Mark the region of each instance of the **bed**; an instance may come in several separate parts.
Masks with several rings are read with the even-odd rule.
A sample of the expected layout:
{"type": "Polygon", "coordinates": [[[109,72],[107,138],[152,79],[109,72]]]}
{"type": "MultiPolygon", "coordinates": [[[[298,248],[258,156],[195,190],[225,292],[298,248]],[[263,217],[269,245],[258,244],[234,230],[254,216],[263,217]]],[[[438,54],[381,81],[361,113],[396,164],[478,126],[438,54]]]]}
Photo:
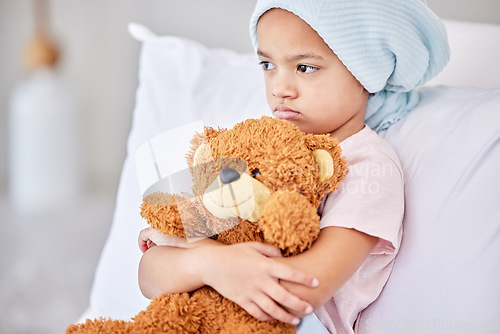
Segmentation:
{"type": "MultiPolygon", "coordinates": [[[[500,333],[500,175],[500,64],[500,26],[446,20],[452,54],[451,62],[443,72],[420,90],[421,102],[406,118],[381,134],[393,145],[401,159],[405,175],[406,214],[404,220],[404,239],[391,276],[380,297],[363,312],[357,324],[359,333],[416,333],[427,332],[500,333]]],[[[142,43],[139,67],[139,79],[132,127],[127,144],[127,156],[122,171],[113,223],[96,271],[88,308],[81,318],[111,317],[117,319],[129,319],[150,303],[138,290],[137,269],[141,254],[137,245],[138,232],[147,225],[138,215],[142,197],[137,181],[134,156],[137,149],[149,139],[167,130],[201,119],[205,125],[228,127],[242,119],[259,117],[267,112],[261,71],[253,54],[245,54],[226,49],[211,49],[193,40],[172,36],[158,36],[142,25],[130,24],[130,34],[142,43]]],[[[312,316],[306,320],[300,329],[301,333],[320,333],[324,331],[312,316]]]]}

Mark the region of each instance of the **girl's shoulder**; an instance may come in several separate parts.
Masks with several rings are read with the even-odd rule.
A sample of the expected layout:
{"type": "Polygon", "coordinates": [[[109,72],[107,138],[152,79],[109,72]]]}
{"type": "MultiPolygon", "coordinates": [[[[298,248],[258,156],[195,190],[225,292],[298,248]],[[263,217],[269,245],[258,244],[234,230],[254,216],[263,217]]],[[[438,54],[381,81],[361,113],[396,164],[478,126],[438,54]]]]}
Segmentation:
{"type": "Polygon", "coordinates": [[[397,154],[390,143],[380,136],[367,125],[363,129],[341,142],[340,146],[342,150],[342,154],[346,160],[347,164],[351,166],[358,165],[383,165],[387,164],[392,165],[402,174],[402,170],[401,163],[397,154]]]}

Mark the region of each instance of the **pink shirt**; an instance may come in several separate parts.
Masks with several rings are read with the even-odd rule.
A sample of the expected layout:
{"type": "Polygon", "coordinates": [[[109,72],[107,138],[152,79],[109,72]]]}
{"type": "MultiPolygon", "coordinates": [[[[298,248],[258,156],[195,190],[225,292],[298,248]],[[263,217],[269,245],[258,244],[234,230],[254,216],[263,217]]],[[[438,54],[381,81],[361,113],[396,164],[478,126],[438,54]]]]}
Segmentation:
{"type": "Polygon", "coordinates": [[[321,217],[321,228],[332,226],[351,228],[379,238],[378,242],[372,252],[357,271],[334,295],[326,304],[315,312],[320,320],[330,332],[339,334],[354,333],[353,325],[360,312],[377,298],[388,279],[401,242],[404,207],[404,184],[402,170],[398,157],[390,145],[366,125],[361,131],[344,140],[340,144],[349,169],[348,173],[339,189],[325,199],[319,209],[321,217]]]}

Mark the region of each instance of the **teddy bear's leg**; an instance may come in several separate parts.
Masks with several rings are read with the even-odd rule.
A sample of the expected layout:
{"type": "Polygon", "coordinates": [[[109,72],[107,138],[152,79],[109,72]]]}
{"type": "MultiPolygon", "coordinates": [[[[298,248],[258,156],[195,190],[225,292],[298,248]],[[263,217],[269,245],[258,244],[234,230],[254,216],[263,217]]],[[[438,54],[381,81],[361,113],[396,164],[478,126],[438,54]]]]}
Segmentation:
{"type": "Polygon", "coordinates": [[[229,314],[233,311],[226,307],[227,301],[232,302],[225,298],[212,288],[208,286],[206,286],[193,293],[193,300],[197,307],[198,315],[201,319],[199,333],[208,334],[217,334],[221,332],[221,330],[226,322],[228,314],[229,314]]]}
{"type": "Polygon", "coordinates": [[[132,333],[183,333],[187,334],[192,333],[199,333],[201,318],[203,310],[193,297],[194,293],[174,293],[166,295],[161,295],[154,298],[146,310],[142,311],[134,318],[133,329],[132,333]]]}
{"type": "Polygon", "coordinates": [[[264,322],[256,320],[244,321],[240,319],[233,319],[229,318],[219,333],[222,334],[233,334],[235,333],[242,334],[296,334],[296,326],[291,325],[276,321],[270,322],[264,322]]]}
{"type": "Polygon", "coordinates": [[[200,325],[203,313],[205,313],[204,306],[197,302],[198,291],[192,294],[187,293],[162,295],[154,297],[147,309],[140,312],[129,322],[113,320],[88,320],[83,324],[69,326],[65,334],[142,334],[153,333],[157,334],[162,333],[175,334],[180,333],[187,334],[200,332],[200,325]]]}
{"type": "Polygon", "coordinates": [[[296,326],[277,321],[266,322],[257,320],[245,311],[238,312],[230,313],[219,333],[222,334],[232,334],[236,333],[241,334],[253,334],[257,333],[262,334],[296,334],[296,326]]]}
{"type": "Polygon", "coordinates": [[[109,334],[113,333],[120,334],[131,333],[130,323],[123,321],[119,320],[101,319],[95,320],[86,320],[86,322],[82,324],[73,324],[69,326],[66,330],[65,334],[109,334]]]}
{"type": "Polygon", "coordinates": [[[288,255],[297,254],[311,247],[312,243],[319,236],[319,216],[315,207],[310,204],[306,197],[296,191],[278,190],[269,197],[262,210],[259,222],[259,229],[263,233],[265,241],[274,245],[281,249],[284,255],[288,255]]]}
{"type": "Polygon", "coordinates": [[[225,315],[224,321],[220,329],[217,333],[224,334],[232,334],[236,333],[240,334],[252,334],[256,333],[267,334],[279,333],[280,334],[292,334],[296,333],[295,326],[276,321],[268,322],[258,320],[245,311],[245,310],[235,303],[228,299],[224,298],[223,299],[221,306],[223,310],[223,314],[225,315]]]}

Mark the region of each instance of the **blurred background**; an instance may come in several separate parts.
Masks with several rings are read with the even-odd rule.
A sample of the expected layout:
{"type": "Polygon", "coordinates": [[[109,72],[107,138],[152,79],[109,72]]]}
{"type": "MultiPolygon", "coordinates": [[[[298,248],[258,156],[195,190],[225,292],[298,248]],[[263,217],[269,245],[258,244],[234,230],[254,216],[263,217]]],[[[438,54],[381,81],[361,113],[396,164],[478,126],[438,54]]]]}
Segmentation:
{"type": "MultiPolygon", "coordinates": [[[[137,81],[137,65],[141,44],[129,36],[126,25],[131,21],[146,25],[158,34],[179,35],[195,39],[211,47],[226,47],[242,52],[252,52],[247,23],[256,0],[179,0],[0,0],[0,238],[0,333],[61,333],[68,324],[75,321],[86,308],[94,270],[111,224],[120,171],[126,152],[126,140],[131,124],[137,81]]],[[[441,17],[448,19],[500,24],[500,0],[427,0],[428,5],[441,17]]]]}

